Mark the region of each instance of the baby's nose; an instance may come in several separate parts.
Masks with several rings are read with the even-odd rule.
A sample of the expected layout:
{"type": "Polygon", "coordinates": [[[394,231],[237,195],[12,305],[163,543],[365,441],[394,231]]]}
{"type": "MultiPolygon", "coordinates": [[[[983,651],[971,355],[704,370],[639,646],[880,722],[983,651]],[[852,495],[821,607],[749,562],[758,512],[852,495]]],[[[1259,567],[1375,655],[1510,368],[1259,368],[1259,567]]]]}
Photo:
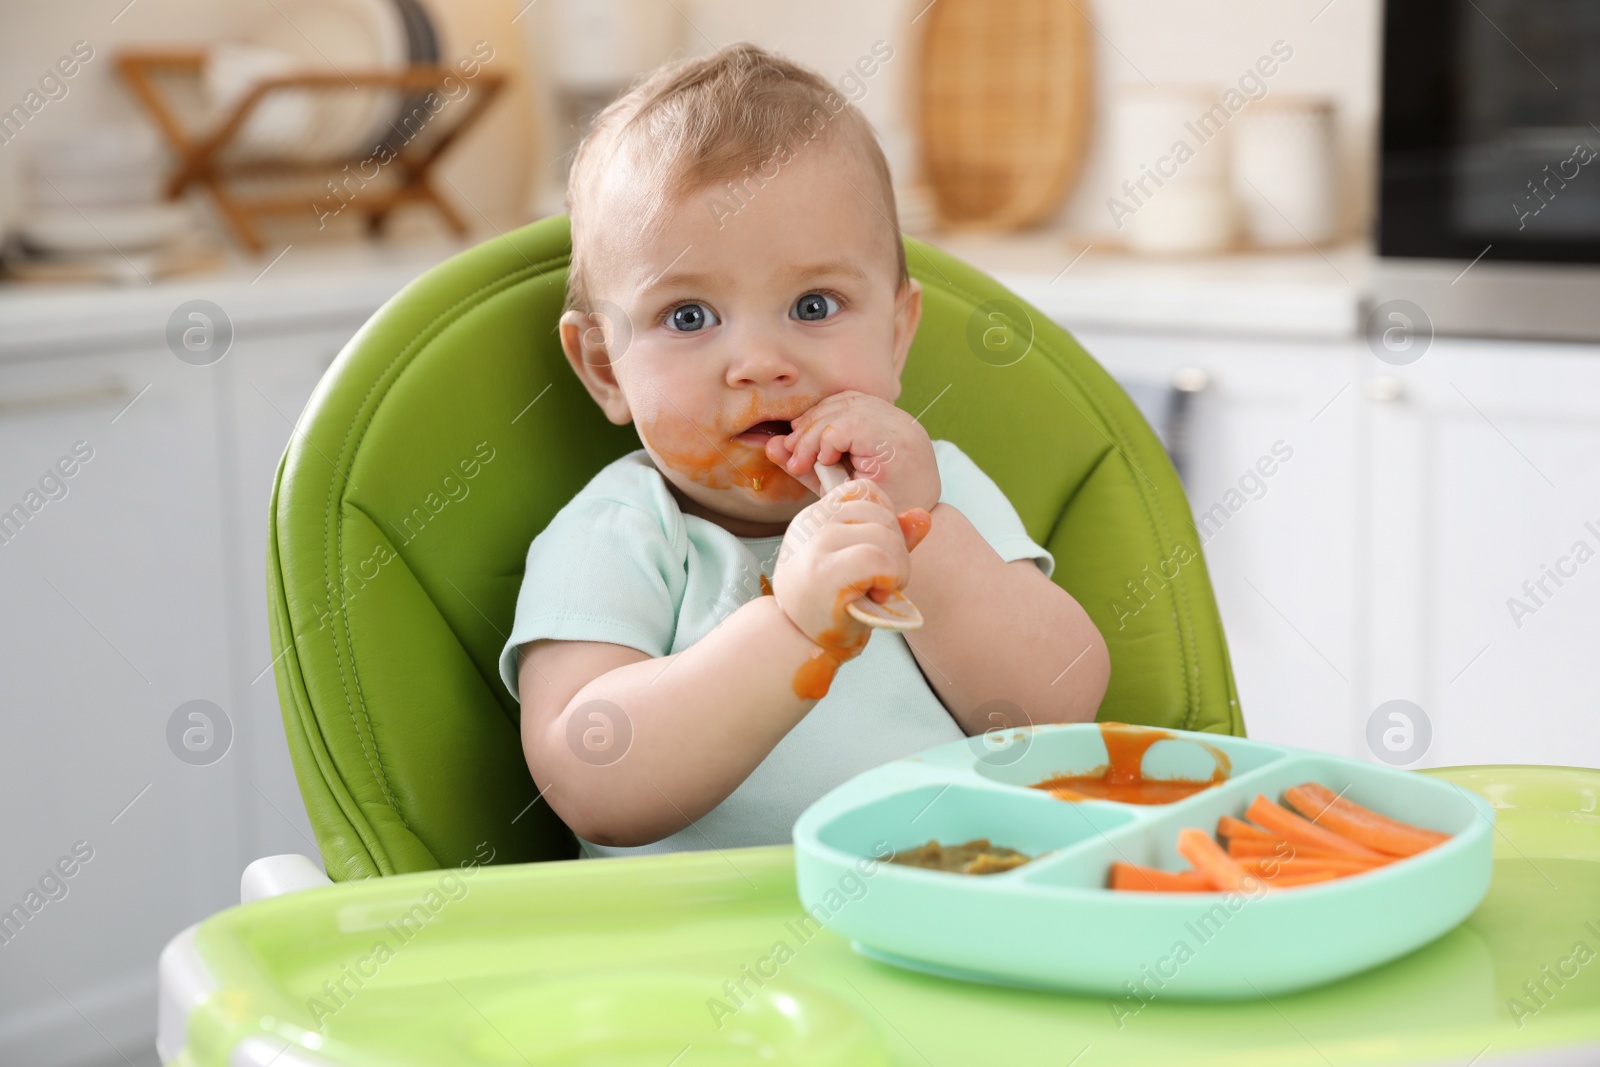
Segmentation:
{"type": "Polygon", "coordinates": [[[799,373],[795,362],[776,342],[756,339],[739,346],[728,367],[727,377],[729,386],[760,385],[774,382],[781,383],[792,383],[799,373]]]}

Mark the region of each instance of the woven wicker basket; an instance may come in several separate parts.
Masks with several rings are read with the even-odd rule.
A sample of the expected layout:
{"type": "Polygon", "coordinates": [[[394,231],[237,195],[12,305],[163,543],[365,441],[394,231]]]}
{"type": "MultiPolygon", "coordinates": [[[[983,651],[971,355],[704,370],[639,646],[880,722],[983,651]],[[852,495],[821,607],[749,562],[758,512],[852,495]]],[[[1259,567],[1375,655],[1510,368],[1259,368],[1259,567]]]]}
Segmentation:
{"type": "Polygon", "coordinates": [[[1025,228],[1045,220],[1056,210],[1081,169],[1089,131],[1092,85],[1091,28],[1074,0],[938,0],[915,17],[922,31],[914,97],[923,177],[932,190],[941,224],[1001,229],[1025,228]]]}

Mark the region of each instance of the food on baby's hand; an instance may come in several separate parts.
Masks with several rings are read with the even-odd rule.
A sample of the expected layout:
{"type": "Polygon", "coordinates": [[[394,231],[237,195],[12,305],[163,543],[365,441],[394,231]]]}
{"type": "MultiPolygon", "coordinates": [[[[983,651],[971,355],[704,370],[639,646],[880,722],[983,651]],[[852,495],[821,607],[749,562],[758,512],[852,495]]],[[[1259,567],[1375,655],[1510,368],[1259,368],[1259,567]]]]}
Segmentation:
{"type": "Polygon", "coordinates": [[[1285,799],[1303,815],[1297,815],[1259,794],[1246,811],[1249,821],[1225,815],[1218,822],[1215,838],[1196,828],[1179,830],[1176,851],[1193,865],[1193,870],[1173,872],[1121,862],[1111,864],[1108,883],[1112,890],[1143,892],[1189,892],[1250,891],[1258,884],[1279,888],[1313,884],[1364,873],[1409,857],[1450,839],[1448,835],[1386,817],[1347,800],[1320,784],[1309,782],[1285,790],[1285,799]],[[1216,839],[1228,842],[1225,850],[1216,839]]]}
{"type": "Polygon", "coordinates": [[[1014,849],[994,845],[985,837],[953,845],[942,845],[934,839],[916,848],[896,853],[889,861],[905,865],[956,873],[979,875],[999,873],[1026,864],[1032,858],[1014,849]]]}
{"type": "Polygon", "coordinates": [[[1226,754],[1211,746],[1204,745],[1216,761],[1212,777],[1203,780],[1175,778],[1145,778],[1142,772],[1143,758],[1150,747],[1160,740],[1175,738],[1169,731],[1112,722],[1100,723],[1100,732],[1108,754],[1108,764],[1087,774],[1054,777],[1035,784],[1033,788],[1048,791],[1059,799],[1070,801],[1095,799],[1142,805],[1170,804],[1227,780],[1232,764],[1226,754]]]}

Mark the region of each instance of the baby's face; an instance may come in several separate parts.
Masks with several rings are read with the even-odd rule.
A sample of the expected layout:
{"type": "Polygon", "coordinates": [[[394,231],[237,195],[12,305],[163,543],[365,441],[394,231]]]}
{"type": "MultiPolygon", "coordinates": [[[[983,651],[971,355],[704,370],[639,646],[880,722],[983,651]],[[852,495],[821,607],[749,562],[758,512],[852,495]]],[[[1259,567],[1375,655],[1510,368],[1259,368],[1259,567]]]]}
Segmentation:
{"type": "Polygon", "coordinates": [[[770,181],[745,185],[742,206],[719,184],[692,193],[674,205],[659,236],[646,242],[632,235],[628,219],[625,176],[613,173],[603,194],[606,214],[590,282],[598,307],[621,308],[628,325],[586,330],[563,319],[563,342],[584,345],[584,356],[573,363],[613,422],[632,421],[655,464],[680,494],[712,513],[753,524],[785,523],[815,498],[811,491],[767,458],[764,444],[773,433],[789,433],[789,422],[830,394],[854,389],[893,402],[900,393],[900,372],[920,315],[920,286],[898,286],[897,261],[885,206],[864,165],[839,144],[803,143],[770,181]],[[610,359],[587,343],[609,338],[610,359]]]}

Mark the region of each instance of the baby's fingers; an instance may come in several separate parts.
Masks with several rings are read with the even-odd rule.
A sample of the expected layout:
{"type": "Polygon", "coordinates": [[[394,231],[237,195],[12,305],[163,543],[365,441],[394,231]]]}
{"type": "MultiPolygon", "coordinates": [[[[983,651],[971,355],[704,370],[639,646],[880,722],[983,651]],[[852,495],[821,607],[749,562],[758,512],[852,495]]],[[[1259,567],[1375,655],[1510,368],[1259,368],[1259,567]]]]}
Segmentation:
{"type": "Polygon", "coordinates": [[[802,483],[816,496],[820,497],[824,495],[824,491],[812,465],[797,468],[791,465],[793,454],[784,443],[784,437],[774,436],[767,441],[766,450],[768,459],[785,473],[802,483]]]}
{"type": "Polygon", "coordinates": [[[857,500],[869,501],[888,512],[882,517],[886,526],[892,522],[893,514],[892,501],[884,490],[874,482],[866,479],[852,479],[835,487],[825,498],[831,510],[836,510],[838,506],[848,501],[857,500]]]}
{"type": "Polygon", "coordinates": [[[791,471],[799,464],[808,468],[818,463],[835,464],[854,451],[857,437],[857,418],[848,412],[840,412],[838,418],[818,419],[801,430],[789,446],[792,450],[791,471]]]}
{"type": "Polygon", "coordinates": [[[826,519],[834,523],[855,524],[861,523],[878,525],[893,530],[896,526],[896,518],[892,510],[879,501],[863,497],[841,498],[831,495],[818,504],[826,519]]]}
{"type": "Polygon", "coordinates": [[[843,603],[870,595],[875,591],[887,592],[903,588],[909,579],[909,567],[903,553],[897,553],[881,545],[866,543],[858,543],[839,550],[833,555],[834,575],[858,596],[848,597],[843,603]]]}
{"type": "Polygon", "coordinates": [[[788,452],[787,469],[794,473],[811,470],[817,461],[820,444],[820,438],[825,424],[818,422],[804,429],[798,429],[791,433],[786,445],[788,452]]]}

